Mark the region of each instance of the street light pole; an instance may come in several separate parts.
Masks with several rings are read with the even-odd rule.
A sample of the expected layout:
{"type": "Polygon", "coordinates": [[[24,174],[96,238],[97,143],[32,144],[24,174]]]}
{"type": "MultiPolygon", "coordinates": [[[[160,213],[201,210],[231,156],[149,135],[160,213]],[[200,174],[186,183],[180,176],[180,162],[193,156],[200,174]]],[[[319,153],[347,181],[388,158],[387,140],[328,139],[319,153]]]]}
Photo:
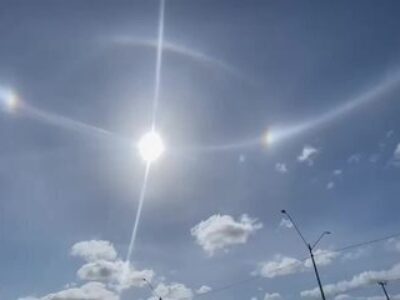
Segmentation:
{"type": "Polygon", "coordinates": [[[313,266],[318,284],[321,295],[322,300],[326,300],[326,299],[321,281],[317,266],[315,260],[313,250],[325,235],[330,234],[332,233],[328,231],[324,231],[316,241],[313,245],[307,242],[307,241],[301,232],[299,228],[292,218],[287,212],[286,210],[281,210],[281,213],[285,215],[290,221],[298,234],[307,248],[309,252],[313,266]]]}
{"type": "Polygon", "coordinates": [[[380,285],[385,295],[387,300],[390,300],[390,298],[386,290],[386,288],[387,282],[383,281],[378,282],[378,285],[380,285]]]}
{"type": "Polygon", "coordinates": [[[312,249],[310,245],[308,245],[308,247],[310,254],[314,269],[316,277],[320,291],[322,299],[325,300],[326,300],[322,285],[319,274],[314,257],[314,255],[312,249]]]}

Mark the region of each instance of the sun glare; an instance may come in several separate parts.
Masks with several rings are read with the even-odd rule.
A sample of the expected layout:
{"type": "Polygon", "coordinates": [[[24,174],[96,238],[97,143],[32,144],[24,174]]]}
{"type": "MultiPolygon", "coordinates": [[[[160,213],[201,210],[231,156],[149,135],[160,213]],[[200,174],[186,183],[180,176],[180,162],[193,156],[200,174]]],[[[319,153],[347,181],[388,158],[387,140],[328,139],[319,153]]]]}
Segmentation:
{"type": "Polygon", "coordinates": [[[0,89],[0,100],[1,104],[6,111],[12,112],[16,110],[18,105],[18,99],[17,95],[13,91],[4,89],[0,89]]]}
{"type": "Polygon", "coordinates": [[[151,131],[141,136],[143,137],[139,140],[138,147],[139,153],[143,160],[150,163],[156,160],[162,155],[165,150],[165,148],[162,140],[160,136],[157,132],[153,131],[151,131]]]}

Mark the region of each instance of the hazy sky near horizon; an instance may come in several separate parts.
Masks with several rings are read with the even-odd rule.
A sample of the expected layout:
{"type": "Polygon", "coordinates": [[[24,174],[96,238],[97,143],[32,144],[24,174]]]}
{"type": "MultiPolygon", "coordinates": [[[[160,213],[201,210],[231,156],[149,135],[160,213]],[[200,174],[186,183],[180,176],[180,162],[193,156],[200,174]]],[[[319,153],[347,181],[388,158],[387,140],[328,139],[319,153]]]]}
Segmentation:
{"type": "MultiPolygon", "coordinates": [[[[166,300],[213,299],[277,300],[315,299],[316,282],[303,244],[279,210],[288,209],[311,242],[327,229],[333,232],[317,246],[321,277],[331,299],[371,299],[382,294],[374,279],[400,279],[400,239],[394,239],[342,253],[334,252],[337,248],[399,232],[400,154],[400,3],[396,1],[215,1],[211,0],[193,1],[166,0],[160,98],[157,114],[157,127],[166,144],[166,153],[151,167],[143,212],[127,281],[121,280],[145,168],[133,145],[150,127],[153,103],[159,1],[1,1],[0,8],[0,91],[13,90],[30,110],[6,109],[3,98],[0,108],[0,299],[114,300],[147,299],[152,295],[140,278],[151,278],[156,291],[166,300]],[[262,145],[252,142],[267,132],[282,129],[303,128],[276,144],[262,145]],[[246,283],[218,291],[221,287],[250,278],[246,283]]],[[[400,295],[400,287],[389,282],[388,289],[392,295],[400,295]]]]}

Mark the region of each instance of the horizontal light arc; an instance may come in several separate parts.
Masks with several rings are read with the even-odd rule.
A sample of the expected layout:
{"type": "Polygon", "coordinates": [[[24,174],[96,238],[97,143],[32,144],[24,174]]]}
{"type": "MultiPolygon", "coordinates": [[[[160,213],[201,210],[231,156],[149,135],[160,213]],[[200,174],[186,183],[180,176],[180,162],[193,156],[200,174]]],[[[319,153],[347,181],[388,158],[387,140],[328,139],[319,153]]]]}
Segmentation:
{"type": "Polygon", "coordinates": [[[118,135],[110,131],[79,121],[34,107],[26,102],[22,101],[15,92],[0,87],[0,109],[3,109],[5,112],[14,114],[35,120],[53,126],[73,131],[80,132],[78,133],[94,136],[100,138],[110,138],[127,144],[131,144],[131,140],[118,135]]]}
{"type": "Polygon", "coordinates": [[[45,123],[76,131],[85,133],[93,135],[110,136],[114,135],[113,133],[104,129],[94,126],[78,121],[56,114],[52,113],[24,104],[21,108],[21,113],[22,113],[29,117],[45,123]]]}
{"type": "MultiPolygon", "coordinates": [[[[221,60],[208,55],[202,52],[185,46],[170,42],[164,40],[163,46],[163,50],[166,51],[187,57],[195,61],[208,65],[216,67],[233,76],[241,80],[246,81],[252,85],[257,85],[256,83],[251,81],[248,77],[244,76],[239,70],[235,68],[231,65],[221,60]]],[[[146,47],[157,48],[157,41],[149,39],[140,39],[127,36],[118,36],[111,39],[111,41],[118,45],[122,45],[134,47],[146,47]]]]}
{"type": "Polygon", "coordinates": [[[281,128],[277,128],[271,127],[269,130],[271,143],[277,143],[294,136],[304,133],[308,131],[329,123],[352,112],[361,106],[382,99],[383,96],[400,84],[400,71],[391,77],[384,79],[377,85],[365,92],[337,107],[312,119],[309,119],[294,125],[281,128]]]}

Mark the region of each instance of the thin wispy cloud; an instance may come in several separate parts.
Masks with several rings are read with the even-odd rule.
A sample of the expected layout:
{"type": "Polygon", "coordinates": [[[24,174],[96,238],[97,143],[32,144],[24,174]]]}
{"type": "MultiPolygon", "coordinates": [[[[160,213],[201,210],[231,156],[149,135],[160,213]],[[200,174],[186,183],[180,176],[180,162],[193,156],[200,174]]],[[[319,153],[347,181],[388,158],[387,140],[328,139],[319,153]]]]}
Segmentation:
{"type": "Polygon", "coordinates": [[[335,187],[335,183],[332,181],[331,181],[327,183],[326,188],[327,190],[331,190],[335,187]]]}
{"type": "Polygon", "coordinates": [[[356,164],[360,162],[362,158],[362,155],[358,153],[354,154],[353,154],[348,157],[347,162],[350,164],[356,164]]]}
{"type": "Polygon", "coordinates": [[[339,176],[343,174],[343,170],[339,169],[335,169],[333,172],[334,177],[335,176],[339,176]]]}
{"type": "Polygon", "coordinates": [[[283,174],[288,172],[288,171],[287,167],[285,163],[279,163],[279,162],[275,164],[275,170],[279,173],[283,174]]]}

